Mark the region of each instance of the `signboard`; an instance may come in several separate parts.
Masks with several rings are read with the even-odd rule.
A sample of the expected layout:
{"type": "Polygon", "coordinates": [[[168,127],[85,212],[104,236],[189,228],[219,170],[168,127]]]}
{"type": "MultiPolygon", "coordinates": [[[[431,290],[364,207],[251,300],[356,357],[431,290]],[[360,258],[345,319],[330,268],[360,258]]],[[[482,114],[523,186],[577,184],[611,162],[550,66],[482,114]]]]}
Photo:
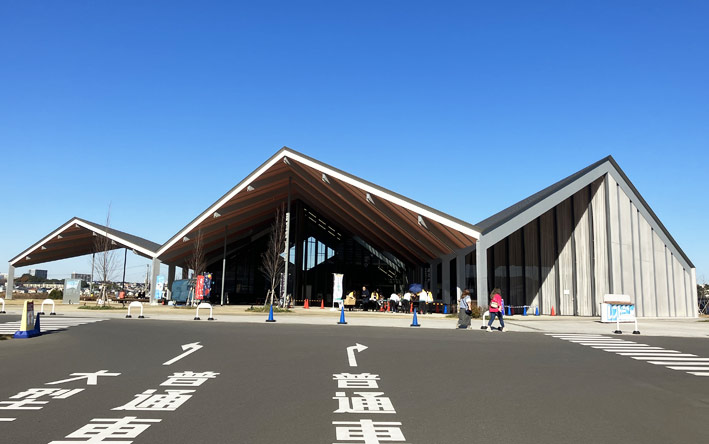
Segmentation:
{"type": "Polygon", "coordinates": [[[165,283],[165,276],[161,275],[158,275],[156,279],[155,299],[158,300],[163,298],[165,293],[164,291],[165,283]]]}
{"type": "Polygon", "coordinates": [[[334,278],[333,295],[333,307],[334,309],[335,303],[342,304],[343,294],[343,274],[333,273],[334,278]]]}
{"type": "Polygon", "coordinates": [[[27,331],[34,330],[35,326],[35,322],[34,305],[33,301],[25,301],[25,305],[22,314],[21,324],[20,327],[20,331],[27,331]]]}
{"type": "Polygon", "coordinates": [[[204,275],[199,275],[196,277],[195,298],[195,299],[199,300],[203,300],[204,298],[204,275]]]}
{"type": "Polygon", "coordinates": [[[64,286],[62,302],[66,304],[78,303],[80,299],[81,287],[81,279],[64,279],[64,286]]]}
{"type": "Polygon", "coordinates": [[[635,321],[635,304],[623,304],[601,303],[601,322],[615,322],[619,320],[621,322],[631,322],[635,321]]]}

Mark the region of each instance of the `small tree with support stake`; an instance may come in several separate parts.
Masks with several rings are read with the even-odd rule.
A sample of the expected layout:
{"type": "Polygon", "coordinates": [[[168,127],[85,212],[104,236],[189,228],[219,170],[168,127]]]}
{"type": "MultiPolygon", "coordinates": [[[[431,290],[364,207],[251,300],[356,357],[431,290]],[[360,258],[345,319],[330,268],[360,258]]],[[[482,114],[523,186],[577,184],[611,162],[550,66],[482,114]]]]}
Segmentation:
{"type": "MultiPolygon", "coordinates": [[[[284,205],[277,208],[275,219],[272,225],[267,249],[262,255],[262,264],[260,269],[266,278],[270,286],[263,306],[273,305],[273,298],[276,293],[276,289],[279,285],[281,276],[285,268],[285,261],[283,248],[285,244],[285,214],[284,205]]],[[[289,254],[286,250],[285,255],[289,254]]]]}

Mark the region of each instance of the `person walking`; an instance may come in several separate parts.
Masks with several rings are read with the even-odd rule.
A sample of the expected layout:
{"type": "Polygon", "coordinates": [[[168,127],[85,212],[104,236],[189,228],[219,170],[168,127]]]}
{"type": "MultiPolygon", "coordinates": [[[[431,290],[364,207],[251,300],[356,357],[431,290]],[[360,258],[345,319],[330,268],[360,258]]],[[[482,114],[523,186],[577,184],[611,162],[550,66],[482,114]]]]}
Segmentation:
{"type": "Polygon", "coordinates": [[[471,323],[472,307],[472,301],[469,290],[465,289],[462,294],[459,304],[458,324],[457,328],[461,329],[465,329],[469,328],[471,323]]]}
{"type": "Polygon", "coordinates": [[[494,288],[490,295],[490,306],[489,310],[490,314],[490,317],[487,328],[487,331],[492,331],[492,325],[495,318],[497,316],[499,320],[500,326],[500,331],[505,332],[503,314],[504,307],[503,302],[501,295],[501,290],[498,288],[494,288]]]}

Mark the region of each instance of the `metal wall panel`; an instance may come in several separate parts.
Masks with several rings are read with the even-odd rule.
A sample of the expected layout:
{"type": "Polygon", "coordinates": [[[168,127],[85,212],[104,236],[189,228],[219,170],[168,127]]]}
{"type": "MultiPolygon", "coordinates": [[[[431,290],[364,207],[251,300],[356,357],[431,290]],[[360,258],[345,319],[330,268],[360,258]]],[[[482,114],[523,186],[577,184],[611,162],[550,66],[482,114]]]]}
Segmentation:
{"type": "Polygon", "coordinates": [[[504,239],[493,246],[493,256],[494,260],[493,264],[494,268],[494,285],[488,291],[492,291],[494,287],[500,288],[503,297],[505,301],[509,301],[509,293],[507,267],[507,240],[504,239]]]}
{"type": "Polygon", "coordinates": [[[574,243],[576,250],[575,254],[576,260],[576,294],[577,314],[581,316],[592,316],[594,300],[592,288],[591,251],[590,233],[589,222],[590,224],[589,205],[589,191],[587,187],[573,196],[574,224],[574,243]]]}
{"type": "Polygon", "coordinates": [[[685,295],[686,295],[684,284],[684,272],[683,268],[677,259],[673,256],[673,275],[674,289],[675,311],[675,316],[682,317],[688,316],[687,311],[687,303],[685,295]]]}
{"type": "Polygon", "coordinates": [[[624,294],[622,279],[621,249],[620,247],[620,227],[618,195],[619,191],[618,184],[612,176],[607,175],[608,187],[608,221],[610,245],[609,259],[611,263],[611,275],[610,277],[612,294],[624,294]]]}
{"type": "Polygon", "coordinates": [[[542,309],[544,314],[550,314],[552,306],[557,314],[559,309],[557,293],[556,259],[554,220],[553,209],[541,215],[539,219],[540,223],[540,239],[542,279],[541,290],[542,309]]]}
{"type": "Polygon", "coordinates": [[[656,294],[657,311],[655,316],[662,317],[670,316],[668,304],[667,273],[665,251],[666,249],[664,244],[653,229],[652,236],[654,267],[655,272],[654,275],[656,294]]]}
{"type": "MultiPolygon", "coordinates": [[[[605,186],[605,176],[592,184],[592,194],[593,236],[593,275],[595,291],[595,299],[594,310],[599,310],[598,303],[603,302],[603,296],[610,293],[609,278],[607,218],[605,186]]],[[[599,315],[599,311],[596,311],[595,315],[599,315]]]]}
{"type": "Polygon", "coordinates": [[[531,307],[533,312],[535,307],[540,307],[541,313],[540,300],[540,263],[539,234],[538,232],[539,224],[539,220],[537,219],[523,227],[524,251],[525,275],[525,303],[531,307]]]}
{"type": "Polygon", "coordinates": [[[623,293],[630,296],[633,301],[635,298],[635,285],[633,271],[633,256],[632,233],[631,206],[630,200],[620,187],[617,187],[618,193],[619,216],[620,234],[619,236],[620,250],[621,276],[623,293]]]}
{"type": "Polygon", "coordinates": [[[640,242],[640,232],[639,221],[640,217],[639,212],[635,205],[631,202],[630,209],[630,215],[632,239],[632,268],[634,283],[634,297],[636,308],[636,316],[645,316],[643,306],[643,294],[642,275],[641,271],[642,267],[640,256],[641,247],[640,242]]]}
{"type": "Polygon", "coordinates": [[[638,217],[638,228],[640,264],[639,271],[641,279],[641,293],[640,298],[636,298],[636,309],[642,306],[642,316],[652,317],[657,316],[657,304],[653,244],[653,231],[648,222],[640,215],[638,217]]]}
{"type": "Polygon", "coordinates": [[[560,297],[559,314],[564,315],[574,315],[574,303],[575,291],[573,279],[573,256],[572,235],[573,225],[571,209],[571,197],[556,207],[557,232],[557,240],[559,252],[558,264],[559,282],[559,293],[560,297]]]}
{"type": "Polygon", "coordinates": [[[509,267],[510,279],[509,300],[512,305],[525,305],[524,284],[524,263],[522,239],[522,230],[517,230],[508,237],[509,253],[509,267]]]}

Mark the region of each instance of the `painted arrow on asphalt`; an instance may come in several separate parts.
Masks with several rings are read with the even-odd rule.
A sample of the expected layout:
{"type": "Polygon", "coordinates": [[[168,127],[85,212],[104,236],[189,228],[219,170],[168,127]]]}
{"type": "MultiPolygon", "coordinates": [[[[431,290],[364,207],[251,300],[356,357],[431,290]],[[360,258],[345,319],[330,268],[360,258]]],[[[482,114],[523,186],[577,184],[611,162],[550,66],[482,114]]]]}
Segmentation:
{"type": "Polygon", "coordinates": [[[347,347],[347,351],[349,363],[350,368],[351,367],[357,367],[357,364],[354,352],[357,351],[357,352],[361,352],[367,349],[368,347],[364,345],[358,343],[354,346],[347,347]]]}
{"type": "Polygon", "coordinates": [[[204,347],[198,343],[200,342],[195,342],[193,343],[185,344],[181,346],[185,352],[170,360],[162,364],[166,366],[170,365],[177,361],[194,352],[204,347]]]}

